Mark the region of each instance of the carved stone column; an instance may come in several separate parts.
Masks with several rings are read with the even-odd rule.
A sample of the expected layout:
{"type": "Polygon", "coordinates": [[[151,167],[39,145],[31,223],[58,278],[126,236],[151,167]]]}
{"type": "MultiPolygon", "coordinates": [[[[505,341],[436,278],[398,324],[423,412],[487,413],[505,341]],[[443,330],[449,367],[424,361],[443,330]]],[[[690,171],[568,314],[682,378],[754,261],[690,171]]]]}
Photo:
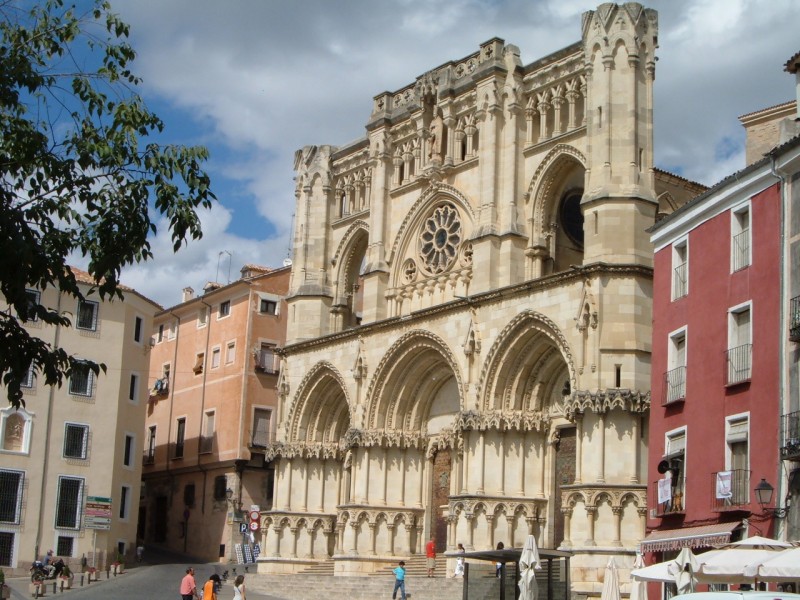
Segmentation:
{"type": "Polygon", "coordinates": [[[267,539],[268,542],[267,555],[271,557],[280,557],[280,525],[274,525],[270,528],[269,533],[270,533],[267,539]]]}
{"type": "Polygon", "coordinates": [[[301,498],[300,512],[307,512],[308,500],[308,492],[309,486],[308,482],[309,478],[309,468],[310,458],[303,458],[302,461],[303,490],[301,498]]]}
{"type": "Polygon", "coordinates": [[[404,447],[401,451],[401,455],[400,474],[401,479],[400,494],[400,505],[405,507],[406,485],[406,479],[407,457],[408,449],[404,447]]]}
{"type": "Polygon", "coordinates": [[[424,449],[420,449],[418,458],[419,468],[418,495],[417,493],[416,507],[421,508],[423,505],[423,494],[425,479],[425,460],[424,449]]]}
{"type": "Polygon", "coordinates": [[[489,545],[489,549],[494,549],[495,544],[494,539],[494,515],[486,515],[486,520],[488,531],[489,545]]]}
{"type": "Polygon", "coordinates": [[[553,136],[557,136],[562,133],[561,120],[561,110],[564,103],[564,98],[558,96],[554,97],[552,101],[554,109],[554,123],[553,136]]]}
{"type": "Polygon", "coordinates": [[[317,512],[323,512],[325,504],[326,468],[327,460],[323,458],[320,462],[320,488],[319,501],[317,509],[317,512]]]}
{"type": "Polygon", "coordinates": [[[337,529],[336,550],[338,554],[344,554],[344,541],[346,525],[346,522],[339,522],[336,527],[337,529]]]}
{"type": "Polygon", "coordinates": [[[380,495],[377,502],[381,505],[386,505],[387,501],[387,490],[388,474],[387,463],[388,465],[387,456],[387,450],[384,446],[380,448],[381,454],[381,458],[380,456],[381,464],[382,484],[380,490],[380,495]]]}
{"type": "Polygon", "coordinates": [[[471,431],[464,431],[464,446],[462,464],[462,469],[461,488],[460,492],[462,495],[467,493],[468,489],[469,459],[469,444],[471,437],[471,431]]]}
{"type": "Polygon", "coordinates": [[[524,496],[525,492],[525,458],[526,446],[525,442],[526,438],[526,431],[519,431],[518,456],[518,481],[517,494],[520,496],[524,496]]]}
{"type": "Polygon", "coordinates": [[[621,525],[622,507],[617,506],[612,508],[613,518],[614,534],[614,538],[611,544],[613,546],[622,546],[621,539],[621,525]]]}
{"type": "Polygon", "coordinates": [[[370,553],[369,551],[370,556],[375,556],[376,554],[377,527],[377,522],[369,522],[368,526],[370,530],[370,553]]]}
{"type": "Polygon", "coordinates": [[[499,494],[504,497],[505,493],[505,435],[506,431],[498,431],[498,447],[500,462],[500,487],[499,494]]]}
{"type": "Polygon", "coordinates": [[[514,519],[515,521],[514,514],[510,516],[506,516],[507,526],[509,533],[509,547],[515,547],[515,534],[514,519]]]}
{"type": "Polygon", "coordinates": [[[576,428],[576,455],[575,478],[574,483],[578,484],[582,483],[582,456],[583,434],[583,414],[577,414],[575,418],[576,428]]]}
{"type": "Polygon", "coordinates": [[[543,101],[538,103],[537,109],[540,116],[540,127],[539,140],[540,142],[548,139],[547,124],[547,116],[550,108],[550,104],[543,101]]]}
{"type": "Polygon", "coordinates": [[[570,90],[566,93],[566,97],[568,104],[568,123],[567,128],[569,132],[577,127],[576,118],[576,102],[579,95],[575,90],[570,90]]]}
{"type": "Polygon", "coordinates": [[[358,537],[358,522],[353,520],[349,521],[350,527],[348,531],[350,538],[348,546],[348,554],[353,555],[358,555],[357,539],[358,537]]]}
{"type": "Polygon", "coordinates": [[[414,529],[413,523],[406,523],[404,527],[405,527],[406,534],[405,553],[410,554],[414,552],[412,545],[412,533],[414,529]]]}
{"type": "Polygon", "coordinates": [[[632,422],[633,453],[634,459],[633,472],[630,478],[630,482],[634,484],[639,484],[640,451],[640,439],[639,441],[640,433],[639,434],[640,428],[641,415],[637,413],[633,413],[631,416],[632,422]]]}
{"type": "Polygon", "coordinates": [[[284,495],[284,504],[283,511],[291,511],[291,495],[292,482],[293,462],[291,459],[286,461],[286,493],[282,495],[284,495]]]}
{"type": "Polygon", "coordinates": [[[290,527],[290,532],[292,536],[292,540],[290,558],[297,558],[297,551],[298,533],[296,527],[290,527]]]}
{"type": "Polygon", "coordinates": [[[588,537],[584,544],[587,546],[596,546],[595,537],[595,519],[597,511],[597,507],[593,506],[586,506],[585,508],[587,516],[588,537]]]}
{"type": "Polygon", "coordinates": [[[566,547],[572,547],[571,534],[571,519],[573,510],[572,507],[568,507],[564,508],[562,507],[561,511],[564,517],[564,538],[561,544],[566,547]]]}
{"type": "Polygon", "coordinates": [[[478,434],[478,486],[476,492],[478,494],[484,494],[485,492],[484,482],[485,478],[485,431],[479,431],[478,434]]]}
{"type": "Polygon", "coordinates": [[[596,481],[600,483],[605,482],[605,464],[606,442],[606,420],[605,413],[602,412],[598,414],[598,421],[600,441],[598,452],[599,467],[596,481]]]}
{"type": "Polygon", "coordinates": [[[389,536],[389,544],[388,555],[394,556],[395,531],[395,523],[387,523],[387,529],[389,536]]]}
{"type": "Polygon", "coordinates": [[[468,540],[468,547],[471,551],[474,550],[474,516],[471,514],[466,514],[465,518],[467,522],[468,540]]]}

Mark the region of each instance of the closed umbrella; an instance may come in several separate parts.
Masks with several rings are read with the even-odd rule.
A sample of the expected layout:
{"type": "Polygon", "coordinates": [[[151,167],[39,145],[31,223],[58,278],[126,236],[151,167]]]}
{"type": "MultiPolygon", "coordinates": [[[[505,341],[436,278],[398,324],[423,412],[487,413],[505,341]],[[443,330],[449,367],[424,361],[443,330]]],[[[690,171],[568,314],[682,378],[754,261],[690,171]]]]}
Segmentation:
{"type": "Polygon", "coordinates": [[[759,563],[752,563],[745,568],[745,575],[756,578],[761,581],[771,581],[775,582],[790,581],[796,581],[800,580],[800,548],[790,548],[780,552],[759,563]]]}
{"type": "Polygon", "coordinates": [[[601,600],[620,600],[620,587],[617,567],[613,557],[611,557],[608,562],[605,570],[604,577],[603,588],[601,594],[601,600]]]}
{"type": "Polygon", "coordinates": [[[699,566],[697,559],[689,548],[683,548],[679,554],[669,567],[669,572],[673,575],[678,594],[694,593],[697,580],[696,572],[697,574],[699,566]]]}
{"type": "MultiPolygon", "coordinates": [[[[647,584],[642,580],[636,579],[632,577],[630,595],[630,600],[647,600],[647,584]]],[[[641,554],[637,554],[635,562],[634,561],[632,576],[635,571],[645,567],[643,558],[641,554]]]]}
{"type": "Polygon", "coordinates": [[[536,600],[538,593],[538,588],[535,576],[535,569],[540,569],[541,566],[538,549],[534,535],[529,535],[526,540],[518,563],[520,576],[518,586],[520,591],[519,600],[536,600]]]}

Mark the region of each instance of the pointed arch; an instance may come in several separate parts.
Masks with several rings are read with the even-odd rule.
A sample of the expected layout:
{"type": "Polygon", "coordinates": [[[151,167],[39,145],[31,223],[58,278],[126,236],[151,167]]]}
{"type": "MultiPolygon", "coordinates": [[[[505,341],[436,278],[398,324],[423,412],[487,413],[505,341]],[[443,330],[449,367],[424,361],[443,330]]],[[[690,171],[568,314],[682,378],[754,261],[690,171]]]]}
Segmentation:
{"type": "Polygon", "coordinates": [[[351,420],[349,399],[344,380],[336,368],[328,361],[321,361],[312,368],[300,383],[288,420],[289,424],[289,441],[298,442],[334,442],[339,440],[349,428],[351,420]]]}
{"type": "Polygon", "coordinates": [[[537,311],[526,310],[514,317],[498,336],[487,356],[478,384],[479,409],[486,411],[501,409],[530,410],[535,408],[526,398],[526,390],[532,392],[532,387],[539,380],[547,380],[549,388],[541,391],[547,398],[552,392],[558,381],[554,376],[565,369],[573,389],[575,388],[576,374],[572,352],[566,337],[552,320],[537,311]]]}
{"type": "Polygon", "coordinates": [[[544,158],[532,177],[528,190],[528,195],[531,200],[530,213],[528,217],[531,223],[531,233],[533,240],[537,237],[546,237],[549,224],[554,221],[553,215],[557,207],[558,193],[558,186],[565,178],[569,171],[577,166],[585,171],[587,162],[586,158],[578,149],[566,144],[557,144],[544,158]]]}
{"type": "Polygon", "coordinates": [[[413,330],[400,337],[387,351],[376,369],[367,391],[367,427],[372,429],[418,431],[425,430],[426,420],[434,397],[450,379],[454,379],[458,395],[459,408],[463,410],[464,389],[460,368],[453,352],[441,338],[426,330],[413,330]]]}

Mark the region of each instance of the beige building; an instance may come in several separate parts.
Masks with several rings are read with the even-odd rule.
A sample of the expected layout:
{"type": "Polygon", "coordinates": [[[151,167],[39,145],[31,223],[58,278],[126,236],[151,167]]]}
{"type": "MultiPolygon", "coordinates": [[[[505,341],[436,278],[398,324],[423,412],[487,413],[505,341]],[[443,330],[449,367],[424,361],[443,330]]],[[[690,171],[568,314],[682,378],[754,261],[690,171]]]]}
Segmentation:
{"type": "MultiPolygon", "coordinates": [[[[235,544],[250,543],[249,534],[240,534],[240,525],[248,525],[250,509],[265,510],[271,507],[273,471],[264,457],[267,445],[273,441],[279,362],[277,351],[285,343],[285,303],[290,271],[288,267],[274,270],[247,264],[242,270],[240,279],[225,286],[209,283],[200,297],[187,287],[182,303],[158,313],[153,322],[153,348],[150,356],[149,399],[144,435],[144,497],[139,519],[144,541],[210,561],[234,558],[235,544]]],[[[261,535],[255,532],[251,541],[258,544],[261,535]]]]}
{"type": "MultiPolygon", "coordinates": [[[[69,317],[72,327],[47,327],[39,321],[28,322],[26,328],[37,337],[66,350],[68,354],[107,365],[106,373],[95,376],[89,369],[73,374],[60,388],[46,386],[31,375],[25,388],[24,409],[0,409],[0,566],[11,567],[13,573],[26,574],[31,561],[52,549],[75,568],[85,555],[90,566],[105,567],[121,554],[130,558],[135,547],[141,473],[140,455],[147,397],[149,337],[153,315],[162,307],[123,285],[124,300],[102,301],[90,294],[83,303],[52,288],[29,291],[42,305],[69,317]]],[[[92,280],[87,273],[73,268],[83,294],[88,294],[92,280]]]]}
{"type": "Polygon", "coordinates": [[[333,561],[336,574],[360,574],[423,551],[424,541],[434,534],[440,551],[453,550],[460,541],[468,550],[521,545],[531,532],[542,546],[573,550],[573,590],[599,595],[600,574],[611,553],[623,568],[632,566],[636,545],[645,534],[652,283],[652,249],[645,229],[704,188],[653,168],[653,90],[658,14],[635,3],[605,4],[583,16],[581,41],[524,66],[517,47],[495,38],[485,43],[475,53],[432,69],[401,89],[376,95],[364,138],[346,146],[307,146],[295,155],[297,216],[277,441],[268,450],[276,465],[274,508],[261,515],[266,554],[259,563],[259,572],[295,572],[314,562],[333,561]]]}

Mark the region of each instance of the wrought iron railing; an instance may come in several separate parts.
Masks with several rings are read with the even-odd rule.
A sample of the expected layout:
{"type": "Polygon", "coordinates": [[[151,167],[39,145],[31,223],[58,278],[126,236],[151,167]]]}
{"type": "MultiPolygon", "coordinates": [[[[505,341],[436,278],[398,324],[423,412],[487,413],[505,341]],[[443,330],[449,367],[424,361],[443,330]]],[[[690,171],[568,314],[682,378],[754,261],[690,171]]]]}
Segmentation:
{"type": "Polygon", "coordinates": [[[258,448],[265,448],[270,441],[270,433],[268,430],[258,429],[251,431],[250,441],[251,443],[251,447],[258,448]]]}
{"type": "Polygon", "coordinates": [[[214,437],[213,435],[209,436],[201,436],[199,444],[199,453],[210,453],[213,451],[214,437]]]}
{"type": "Polygon", "coordinates": [[[741,510],[744,506],[749,504],[750,470],[735,469],[711,474],[712,510],[719,511],[741,510]]]}
{"type": "Polygon", "coordinates": [[[727,376],[726,385],[733,385],[751,380],[752,360],[752,344],[744,344],[726,351],[727,364],[727,376]]]}
{"type": "Polygon", "coordinates": [[[183,458],[184,454],[184,449],[185,445],[184,442],[173,442],[171,445],[171,450],[170,457],[173,459],[179,459],[183,458]]]}
{"type": "Polygon", "coordinates": [[[155,463],[155,452],[149,449],[144,451],[143,456],[143,465],[151,465],[155,463]]]}
{"type": "Polygon", "coordinates": [[[687,279],[688,266],[685,261],[674,268],[673,285],[673,299],[677,299],[686,295],[688,290],[688,277],[687,279]]]}
{"type": "Polygon", "coordinates": [[[748,227],[733,237],[732,244],[732,265],[733,271],[737,271],[746,267],[750,264],[750,231],[748,227]]]}
{"type": "Polygon", "coordinates": [[[781,416],[782,441],[781,444],[781,458],[785,460],[796,460],[800,459],[800,411],[796,411],[781,416]]]}
{"type": "Polygon", "coordinates": [[[685,400],[686,394],[686,366],[679,366],[665,373],[664,378],[664,389],[662,405],[666,406],[672,403],[685,400]]]}
{"type": "Polygon", "coordinates": [[[683,514],[685,510],[684,503],[685,485],[685,481],[682,474],[676,477],[666,478],[653,482],[651,491],[651,495],[655,509],[655,516],[659,517],[672,514],[683,514]],[[662,490],[662,498],[659,498],[659,485],[664,486],[662,490]],[[665,490],[668,497],[665,501],[663,497],[665,490]],[[668,483],[659,483],[662,481],[668,481],[668,483]]]}

